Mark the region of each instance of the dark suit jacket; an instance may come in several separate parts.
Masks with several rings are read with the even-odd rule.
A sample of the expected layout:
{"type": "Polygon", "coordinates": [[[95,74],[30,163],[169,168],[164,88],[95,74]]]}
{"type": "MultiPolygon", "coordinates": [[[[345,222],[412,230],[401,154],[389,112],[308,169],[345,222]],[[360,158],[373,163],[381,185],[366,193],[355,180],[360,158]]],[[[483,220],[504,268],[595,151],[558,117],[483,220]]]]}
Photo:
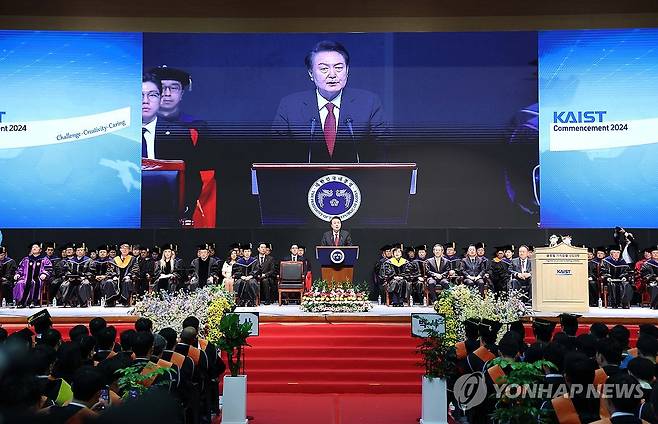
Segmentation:
{"type": "MultiPolygon", "coordinates": [[[[348,231],[344,230],[340,230],[339,235],[339,241],[338,246],[351,246],[352,244],[351,237],[348,231]]],[[[335,246],[333,235],[333,231],[326,231],[323,235],[321,242],[321,246],[335,246]]]]}
{"type": "Polygon", "coordinates": [[[264,261],[262,265],[260,265],[260,259],[259,255],[254,256],[259,263],[259,275],[264,274],[266,279],[274,277],[276,273],[275,262],[274,257],[267,255],[264,257],[264,261]]]}
{"type": "Polygon", "coordinates": [[[475,257],[474,263],[472,263],[469,257],[463,257],[461,265],[461,271],[464,276],[469,275],[467,276],[482,277],[486,272],[486,262],[480,257],[475,257]]]}
{"type": "Polygon", "coordinates": [[[186,166],[185,173],[185,206],[188,210],[186,216],[190,217],[196,206],[196,202],[201,192],[202,184],[200,173],[201,166],[200,165],[202,156],[199,152],[200,148],[199,144],[194,145],[192,139],[192,134],[196,129],[180,121],[171,121],[158,117],[155,134],[155,158],[166,160],[183,160],[186,166]]]}
{"type": "MultiPolygon", "coordinates": [[[[518,257],[512,259],[511,268],[511,273],[513,278],[517,278],[516,275],[517,273],[522,272],[521,261],[522,260],[518,257]]],[[[526,272],[531,273],[532,273],[532,269],[531,262],[530,258],[526,258],[526,272]]]]}
{"type": "MultiPolygon", "coordinates": [[[[448,260],[442,256],[438,264],[434,256],[427,260],[428,268],[430,272],[436,273],[443,274],[447,273],[450,269],[450,264],[448,260]]],[[[444,277],[448,277],[445,274],[444,277]]]]}
{"type": "Polygon", "coordinates": [[[318,106],[316,90],[311,90],[292,94],[283,98],[280,103],[274,119],[272,129],[276,137],[290,141],[305,143],[307,147],[303,152],[306,157],[302,160],[306,162],[357,162],[357,157],[362,161],[372,161],[379,157],[374,146],[365,146],[384,137],[386,130],[381,102],[375,94],[364,90],[352,88],[345,88],[342,93],[335,145],[333,155],[329,156],[324,137],[318,106]],[[351,123],[352,132],[348,123],[351,123]]]}

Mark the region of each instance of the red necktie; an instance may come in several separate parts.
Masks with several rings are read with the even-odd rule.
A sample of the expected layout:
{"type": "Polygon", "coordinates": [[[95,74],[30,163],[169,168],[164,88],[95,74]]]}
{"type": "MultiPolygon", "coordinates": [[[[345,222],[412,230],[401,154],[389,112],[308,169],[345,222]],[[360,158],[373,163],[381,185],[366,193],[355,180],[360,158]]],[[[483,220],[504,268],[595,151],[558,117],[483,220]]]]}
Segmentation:
{"type": "Polygon", "coordinates": [[[325,120],[324,127],[324,134],[325,140],[330,158],[333,154],[335,145],[336,133],[336,121],[334,113],[333,115],[333,110],[335,106],[333,103],[329,102],[325,106],[328,111],[328,114],[325,120]]]}
{"type": "Polygon", "coordinates": [[[338,246],[339,244],[339,233],[335,233],[334,240],[335,246],[338,246]]]}

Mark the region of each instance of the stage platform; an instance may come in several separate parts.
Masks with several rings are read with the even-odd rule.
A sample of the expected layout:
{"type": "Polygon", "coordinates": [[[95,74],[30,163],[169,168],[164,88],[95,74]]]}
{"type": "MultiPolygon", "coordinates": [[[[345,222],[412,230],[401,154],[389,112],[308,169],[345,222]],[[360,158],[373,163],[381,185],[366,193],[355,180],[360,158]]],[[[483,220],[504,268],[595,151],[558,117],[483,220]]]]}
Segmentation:
{"type": "MultiPolygon", "coordinates": [[[[237,312],[259,312],[261,322],[336,322],[409,323],[411,313],[432,313],[433,309],[429,307],[416,306],[412,307],[389,307],[374,303],[370,311],[362,313],[315,313],[303,312],[298,305],[262,305],[258,307],[246,307],[236,308],[237,312]]],[[[126,307],[93,307],[83,308],[47,307],[55,323],[86,323],[93,317],[103,317],[109,322],[133,322],[138,318],[131,314],[132,308],[126,307]]],[[[590,308],[579,320],[581,324],[590,324],[594,322],[603,322],[607,324],[636,324],[649,323],[658,324],[658,311],[647,308],[633,307],[628,309],[590,308]]],[[[18,324],[25,323],[28,317],[37,312],[41,308],[0,308],[0,324],[18,324]]],[[[537,311],[532,316],[554,320],[558,320],[558,313],[542,312],[537,311]]]]}

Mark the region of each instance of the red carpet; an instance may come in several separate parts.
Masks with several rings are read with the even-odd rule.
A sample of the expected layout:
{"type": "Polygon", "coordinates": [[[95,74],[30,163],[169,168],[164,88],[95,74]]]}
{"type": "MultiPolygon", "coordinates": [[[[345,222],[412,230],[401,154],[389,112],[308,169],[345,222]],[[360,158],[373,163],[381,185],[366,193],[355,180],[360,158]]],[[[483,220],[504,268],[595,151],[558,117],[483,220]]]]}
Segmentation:
{"type": "Polygon", "coordinates": [[[414,424],[421,414],[421,400],[420,395],[401,394],[394,395],[342,394],[301,394],[251,394],[248,398],[248,415],[255,417],[249,424],[306,424],[310,422],[318,424],[414,424]]]}
{"type": "Polygon", "coordinates": [[[416,364],[420,361],[415,352],[418,340],[411,337],[409,324],[284,324],[266,323],[260,325],[260,336],[248,339],[252,347],[246,349],[246,369],[249,393],[419,393],[422,371],[416,364]]]}

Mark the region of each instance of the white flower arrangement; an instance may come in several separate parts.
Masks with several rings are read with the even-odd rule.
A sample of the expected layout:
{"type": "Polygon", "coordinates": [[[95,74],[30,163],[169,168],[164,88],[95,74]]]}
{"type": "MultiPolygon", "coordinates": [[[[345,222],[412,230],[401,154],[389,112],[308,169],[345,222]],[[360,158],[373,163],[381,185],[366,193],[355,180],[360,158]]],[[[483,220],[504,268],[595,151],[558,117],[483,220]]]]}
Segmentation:
{"type": "Polygon", "coordinates": [[[228,309],[232,309],[235,305],[234,295],[220,286],[207,286],[192,292],[179,291],[174,293],[163,291],[146,294],[137,301],[130,314],[150,319],[153,323],[153,330],[158,331],[163,328],[170,327],[178,332],[182,331],[182,321],[189,316],[194,316],[200,320],[200,337],[207,337],[208,311],[210,304],[221,299],[225,300],[228,309]]]}

